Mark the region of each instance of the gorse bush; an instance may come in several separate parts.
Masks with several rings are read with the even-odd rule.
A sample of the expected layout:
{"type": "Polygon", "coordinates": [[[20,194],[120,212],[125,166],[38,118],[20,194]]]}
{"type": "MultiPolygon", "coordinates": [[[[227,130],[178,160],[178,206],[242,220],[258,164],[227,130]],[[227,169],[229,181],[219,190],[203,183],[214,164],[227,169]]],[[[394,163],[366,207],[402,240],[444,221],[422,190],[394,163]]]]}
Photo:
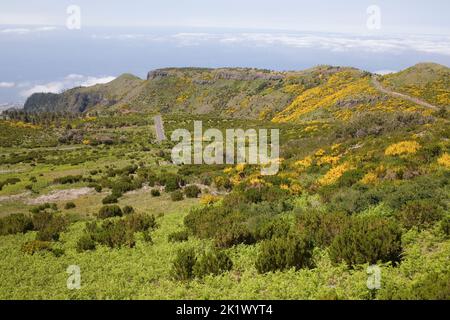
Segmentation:
{"type": "Polygon", "coordinates": [[[201,190],[198,186],[194,185],[189,185],[191,186],[187,186],[184,190],[184,192],[187,198],[196,198],[201,194],[201,190]]]}
{"type": "Polygon", "coordinates": [[[0,235],[4,235],[21,233],[25,233],[33,229],[33,223],[32,219],[28,215],[22,214],[12,214],[2,218],[0,218],[0,235]]]}
{"type": "Polygon", "coordinates": [[[58,177],[60,178],[55,178],[53,182],[56,184],[71,184],[79,182],[84,178],[80,175],[74,175],[76,176],[70,175],[68,175],[70,176],[58,177]]]}
{"type": "Polygon", "coordinates": [[[269,272],[280,271],[291,268],[299,269],[312,267],[313,263],[312,259],[314,246],[312,241],[303,235],[292,233],[283,237],[274,238],[262,242],[260,249],[255,265],[256,268],[259,273],[265,273],[269,272]]]}
{"type": "Polygon", "coordinates": [[[134,213],[135,211],[133,207],[129,206],[124,206],[122,210],[124,215],[128,215],[134,213]]]}
{"type": "Polygon", "coordinates": [[[44,251],[48,251],[51,252],[52,250],[52,243],[47,241],[34,240],[32,241],[27,242],[22,246],[21,251],[27,254],[32,255],[36,253],[44,251]]]}
{"type": "Polygon", "coordinates": [[[113,217],[121,216],[124,214],[123,213],[120,207],[116,205],[106,205],[108,206],[103,206],[99,211],[97,215],[97,217],[101,219],[105,219],[113,217]]]}
{"type": "Polygon", "coordinates": [[[58,209],[56,204],[54,203],[45,203],[35,207],[34,206],[31,210],[30,208],[30,212],[34,214],[42,212],[47,210],[48,209],[55,211],[58,209]]]}
{"type": "Polygon", "coordinates": [[[229,248],[239,244],[252,244],[256,242],[254,235],[250,231],[244,224],[232,223],[221,227],[215,236],[215,245],[220,248],[229,248]]]}
{"type": "Polygon", "coordinates": [[[193,248],[189,249],[183,249],[179,251],[172,263],[172,276],[175,280],[179,280],[183,281],[190,280],[196,277],[200,279],[208,275],[217,275],[232,269],[233,265],[232,261],[225,252],[214,249],[210,251],[204,252],[198,256],[193,248]]]}
{"type": "Polygon", "coordinates": [[[135,246],[135,239],[134,234],[137,232],[144,232],[144,240],[147,242],[151,242],[151,237],[148,232],[157,228],[156,218],[152,215],[142,214],[138,214],[130,214],[121,219],[115,220],[108,220],[103,222],[99,225],[95,222],[87,223],[86,226],[84,235],[77,241],[77,250],[80,251],[94,250],[96,242],[111,248],[130,247],[131,248],[135,246]]]}
{"type": "Polygon", "coordinates": [[[399,214],[399,219],[401,223],[405,228],[410,229],[414,227],[418,228],[419,230],[427,228],[431,226],[438,221],[443,217],[443,212],[441,208],[438,204],[434,203],[430,200],[415,200],[407,203],[399,214]]]}
{"type": "Polygon", "coordinates": [[[172,201],[182,201],[184,198],[183,193],[179,190],[175,190],[177,191],[173,191],[170,195],[172,201]]]}
{"type": "Polygon", "coordinates": [[[89,234],[85,234],[77,241],[76,246],[77,251],[80,252],[95,250],[96,246],[95,242],[89,234]]]}
{"type": "Polygon", "coordinates": [[[183,242],[188,240],[188,233],[186,230],[182,230],[180,231],[174,232],[168,235],[168,241],[171,242],[183,242]]]}
{"type": "Polygon", "coordinates": [[[75,203],[71,202],[69,202],[65,204],[64,209],[68,210],[71,209],[76,208],[76,207],[75,203]]]}
{"type": "Polygon", "coordinates": [[[350,266],[367,263],[374,264],[380,262],[400,262],[402,250],[401,241],[402,233],[400,227],[392,220],[375,216],[354,217],[346,228],[338,235],[334,239],[330,247],[330,256],[333,261],[337,263],[344,261],[350,266]]]}
{"type": "Polygon", "coordinates": [[[65,231],[69,223],[68,222],[67,218],[60,215],[56,215],[48,212],[45,212],[34,214],[32,220],[33,220],[34,230],[37,230],[38,232],[35,239],[42,241],[58,241],[60,236],[61,232],[65,231]]]}
{"type": "Polygon", "coordinates": [[[175,280],[179,280],[184,281],[192,279],[194,276],[194,271],[193,273],[194,266],[197,261],[196,254],[194,249],[190,248],[191,249],[183,249],[178,252],[172,264],[172,271],[171,269],[172,276],[175,280]]]}
{"type": "Polygon", "coordinates": [[[113,194],[106,196],[103,200],[102,198],[102,203],[105,204],[111,204],[118,203],[118,195],[114,194],[113,194]]]}
{"type": "Polygon", "coordinates": [[[202,278],[209,275],[218,275],[232,269],[233,265],[232,261],[226,253],[222,251],[216,250],[212,250],[206,252],[202,254],[197,258],[196,262],[193,267],[193,275],[198,278],[202,278]]]}
{"type": "Polygon", "coordinates": [[[151,195],[154,197],[159,197],[161,194],[159,190],[157,189],[152,189],[151,191],[151,195]]]}

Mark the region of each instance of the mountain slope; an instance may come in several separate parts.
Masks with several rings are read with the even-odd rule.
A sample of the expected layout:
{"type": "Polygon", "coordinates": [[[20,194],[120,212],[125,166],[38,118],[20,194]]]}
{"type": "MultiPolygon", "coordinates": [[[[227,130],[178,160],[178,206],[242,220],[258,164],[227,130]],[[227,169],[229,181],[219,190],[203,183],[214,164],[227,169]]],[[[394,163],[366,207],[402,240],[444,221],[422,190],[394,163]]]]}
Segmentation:
{"type": "MultiPolygon", "coordinates": [[[[371,74],[354,68],[321,66],[302,71],[280,72],[267,70],[244,68],[222,68],[218,69],[196,68],[172,68],[160,69],[149,72],[146,81],[128,74],[124,75],[109,83],[85,88],[75,88],[60,94],[35,94],[28,99],[24,109],[31,112],[48,111],[66,111],[80,113],[88,111],[149,112],[172,113],[209,114],[224,117],[272,120],[276,122],[326,120],[337,118],[348,119],[356,112],[369,110],[396,111],[420,111],[426,113],[432,112],[426,106],[401,96],[389,94],[373,83],[371,74]]],[[[382,85],[386,88],[398,91],[440,105],[448,105],[450,100],[448,81],[448,68],[439,65],[421,64],[398,73],[381,78],[382,85]]]]}
{"type": "Polygon", "coordinates": [[[387,75],[381,78],[382,83],[387,87],[393,90],[419,98],[423,99],[432,104],[440,106],[450,106],[450,69],[445,66],[433,63],[421,63],[397,73],[387,75]]]}

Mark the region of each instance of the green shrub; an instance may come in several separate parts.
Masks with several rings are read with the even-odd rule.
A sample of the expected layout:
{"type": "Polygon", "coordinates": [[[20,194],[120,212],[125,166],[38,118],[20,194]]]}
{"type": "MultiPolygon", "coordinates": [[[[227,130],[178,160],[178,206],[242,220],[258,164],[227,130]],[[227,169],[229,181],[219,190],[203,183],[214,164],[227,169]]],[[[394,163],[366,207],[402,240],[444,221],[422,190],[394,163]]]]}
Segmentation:
{"type": "Polygon", "coordinates": [[[184,192],[187,198],[196,198],[201,194],[201,190],[198,186],[194,185],[189,185],[191,186],[187,186],[184,190],[184,192]]]}
{"type": "Polygon", "coordinates": [[[324,248],[329,246],[337,235],[341,233],[348,223],[349,219],[347,215],[343,213],[337,213],[321,212],[312,210],[307,212],[303,212],[297,215],[297,227],[300,232],[305,234],[313,241],[315,246],[324,248]]]}
{"type": "Polygon", "coordinates": [[[69,203],[66,203],[64,208],[67,210],[72,209],[76,207],[75,203],[71,202],[67,202],[69,203]]]}
{"type": "Polygon", "coordinates": [[[202,254],[197,260],[193,267],[193,275],[198,278],[202,278],[208,275],[218,275],[224,272],[232,270],[233,265],[232,261],[229,257],[224,251],[213,250],[202,254]]]}
{"type": "Polygon", "coordinates": [[[54,203],[46,203],[35,207],[34,206],[31,210],[30,208],[30,212],[34,214],[44,211],[48,209],[55,211],[58,209],[56,204],[54,203]]]}
{"type": "Polygon", "coordinates": [[[128,230],[133,233],[138,232],[143,232],[152,229],[152,230],[157,228],[157,224],[154,215],[140,214],[134,214],[125,217],[124,221],[128,230]]]}
{"type": "Polygon", "coordinates": [[[192,279],[194,276],[193,269],[195,264],[197,260],[196,255],[194,249],[183,249],[178,251],[176,256],[172,264],[172,276],[175,280],[179,280],[183,281],[192,279]]]}
{"type": "Polygon", "coordinates": [[[7,216],[0,219],[0,235],[4,235],[21,233],[25,233],[33,229],[33,224],[32,219],[28,215],[22,214],[12,214],[7,216]]]}
{"type": "Polygon", "coordinates": [[[122,210],[124,215],[128,215],[134,213],[135,211],[133,207],[129,206],[124,206],[122,210]]]}
{"type": "Polygon", "coordinates": [[[97,217],[101,219],[105,219],[113,217],[121,216],[124,214],[123,213],[120,207],[116,205],[106,205],[108,206],[103,206],[99,211],[97,215],[97,217]]]}
{"type": "Polygon", "coordinates": [[[161,194],[159,190],[157,189],[152,189],[151,191],[151,195],[154,197],[159,197],[161,194]]]}
{"type": "Polygon", "coordinates": [[[95,250],[96,246],[95,242],[89,234],[85,234],[77,241],[76,248],[78,252],[81,252],[95,250]]]}
{"type": "Polygon", "coordinates": [[[401,243],[401,239],[402,233],[400,227],[393,221],[389,219],[371,216],[365,217],[356,217],[352,219],[348,226],[338,235],[334,239],[330,247],[330,256],[333,261],[337,263],[344,261],[350,266],[367,263],[374,264],[380,262],[399,262],[401,257],[402,250],[401,243]]]}
{"type": "MultiPolygon", "coordinates": [[[[67,219],[62,216],[58,216],[50,214],[50,218],[46,217],[47,218],[41,218],[38,224],[39,228],[35,225],[35,230],[38,230],[36,237],[37,240],[44,241],[59,241],[60,233],[66,230],[68,223],[67,219]]],[[[47,215],[44,213],[38,214],[39,216],[47,215]]]]}
{"type": "Polygon", "coordinates": [[[170,195],[172,201],[182,201],[184,198],[183,193],[179,190],[175,190],[177,191],[172,192],[170,195]]]}
{"type": "Polygon", "coordinates": [[[118,203],[118,196],[116,194],[112,194],[107,196],[103,199],[102,198],[102,203],[105,204],[111,204],[118,203]]]}
{"type": "Polygon", "coordinates": [[[232,223],[221,228],[219,230],[215,236],[215,245],[220,248],[229,248],[239,244],[252,244],[256,241],[253,235],[245,225],[236,223],[232,223]]]}
{"type": "Polygon", "coordinates": [[[21,251],[25,253],[32,255],[38,252],[46,251],[50,251],[52,250],[52,246],[51,242],[35,240],[27,242],[22,246],[21,251]]]}
{"type": "Polygon", "coordinates": [[[291,224],[287,221],[280,219],[272,219],[265,222],[258,226],[255,232],[255,236],[257,240],[266,240],[271,239],[275,237],[281,237],[289,233],[289,231],[291,228],[291,224]]]}
{"type": "Polygon", "coordinates": [[[440,229],[447,237],[450,236],[450,215],[446,215],[442,220],[440,224],[440,229]]]}
{"type": "Polygon", "coordinates": [[[399,215],[399,219],[403,226],[408,229],[415,227],[420,230],[425,229],[431,226],[438,221],[443,217],[443,213],[441,207],[435,203],[430,200],[415,200],[407,203],[403,208],[399,215]]]}
{"type": "Polygon", "coordinates": [[[83,177],[80,175],[72,176],[74,175],[68,175],[70,176],[58,177],[60,178],[55,178],[53,182],[56,184],[71,184],[76,183],[81,181],[83,177]]]}
{"type": "Polygon", "coordinates": [[[91,183],[87,186],[90,188],[94,188],[97,193],[100,193],[102,190],[102,186],[100,184],[96,183],[91,183]]]}
{"type": "Polygon", "coordinates": [[[255,263],[255,267],[259,273],[264,273],[285,270],[285,269],[294,268],[297,270],[304,268],[310,268],[313,264],[312,259],[314,247],[312,241],[298,234],[289,234],[287,236],[264,241],[261,244],[260,250],[255,263]]]}
{"type": "Polygon", "coordinates": [[[171,242],[183,242],[188,240],[188,232],[184,230],[180,231],[174,232],[168,235],[168,241],[171,242]]]}
{"type": "Polygon", "coordinates": [[[123,220],[118,220],[114,221],[108,220],[102,223],[100,227],[95,226],[95,227],[91,229],[91,235],[94,240],[99,243],[110,247],[111,248],[119,248],[125,246],[131,248],[135,246],[134,233],[127,226],[126,222],[123,220]]]}

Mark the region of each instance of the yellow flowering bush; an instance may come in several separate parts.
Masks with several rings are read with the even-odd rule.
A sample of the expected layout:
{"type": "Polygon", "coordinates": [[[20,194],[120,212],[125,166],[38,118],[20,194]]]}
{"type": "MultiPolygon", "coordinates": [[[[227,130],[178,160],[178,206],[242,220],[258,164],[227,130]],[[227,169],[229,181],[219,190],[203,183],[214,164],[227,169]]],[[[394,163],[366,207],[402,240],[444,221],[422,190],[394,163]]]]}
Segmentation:
{"type": "Polygon", "coordinates": [[[447,168],[450,168],[450,155],[448,153],[444,153],[438,160],[438,164],[439,164],[447,168]]]}
{"type": "Polygon", "coordinates": [[[350,169],[351,169],[351,165],[348,163],[343,163],[343,164],[336,166],[331,169],[318,181],[319,183],[320,184],[325,186],[334,184],[344,173],[350,169]]]}
{"type": "Polygon", "coordinates": [[[305,158],[296,162],[295,165],[300,168],[303,169],[305,169],[311,166],[313,161],[313,158],[310,156],[309,156],[305,158]]]}
{"type": "Polygon", "coordinates": [[[392,145],[388,147],[385,151],[385,155],[391,156],[392,155],[413,154],[417,152],[420,148],[420,144],[418,142],[414,141],[404,141],[392,145]]]}
{"type": "Polygon", "coordinates": [[[221,198],[220,197],[209,194],[206,194],[200,198],[200,203],[204,205],[211,205],[221,200],[221,198]]]}
{"type": "Polygon", "coordinates": [[[372,172],[368,172],[361,180],[361,183],[368,185],[369,184],[374,184],[378,181],[378,177],[376,173],[372,172]]]}

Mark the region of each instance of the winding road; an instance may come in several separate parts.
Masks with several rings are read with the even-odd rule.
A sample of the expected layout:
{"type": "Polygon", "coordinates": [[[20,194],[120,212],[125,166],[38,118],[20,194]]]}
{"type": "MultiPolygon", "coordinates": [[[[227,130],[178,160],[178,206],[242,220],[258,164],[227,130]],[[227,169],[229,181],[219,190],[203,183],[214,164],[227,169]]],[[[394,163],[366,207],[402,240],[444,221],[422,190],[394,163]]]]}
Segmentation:
{"type": "Polygon", "coordinates": [[[438,107],[433,105],[429,103],[419,99],[415,97],[412,97],[408,95],[393,91],[382,86],[382,84],[378,81],[377,76],[373,76],[372,78],[372,82],[376,89],[383,93],[394,97],[403,99],[430,109],[437,110],[440,108],[438,107]]]}

